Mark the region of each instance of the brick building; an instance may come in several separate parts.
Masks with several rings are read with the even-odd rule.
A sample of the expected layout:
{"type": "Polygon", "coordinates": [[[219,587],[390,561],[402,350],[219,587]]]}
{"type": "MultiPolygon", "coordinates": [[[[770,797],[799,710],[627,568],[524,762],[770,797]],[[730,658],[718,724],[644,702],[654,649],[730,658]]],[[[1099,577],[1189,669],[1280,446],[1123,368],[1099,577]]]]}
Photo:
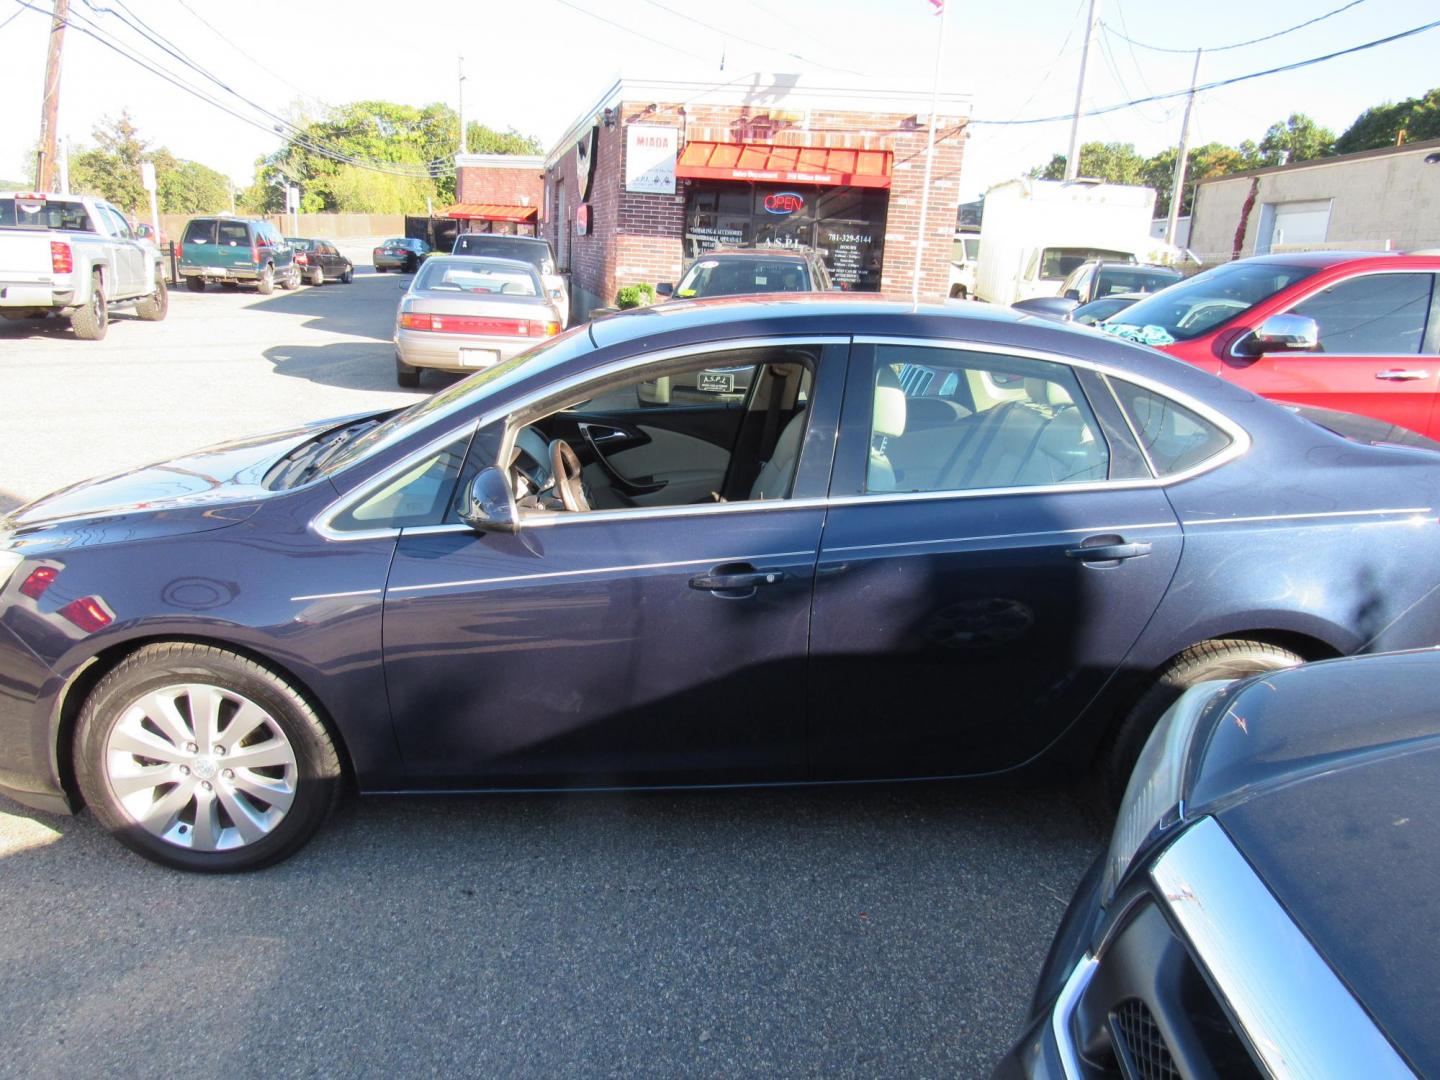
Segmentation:
{"type": "MultiPolygon", "coordinates": [[[[570,274],[575,316],[612,303],[619,286],[642,282],[676,281],[687,262],[715,246],[805,246],[820,250],[841,288],[910,295],[918,239],[931,94],[859,85],[820,87],[801,75],[754,76],[721,83],[620,79],[572,124],[545,159],[541,234],[551,240],[561,269],[570,274]]],[[[947,295],[949,257],[955,221],[968,95],[941,94],[922,275],[921,296],[939,299],[947,295]]]]}
{"type": "Polygon", "coordinates": [[[455,158],[456,170],[456,203],[444,210],[441,215],[460,222],[460,231],[500,232],[535,236],[544,189],[544,160],[537,156],[482,154],[457,154],[455,158]]]}

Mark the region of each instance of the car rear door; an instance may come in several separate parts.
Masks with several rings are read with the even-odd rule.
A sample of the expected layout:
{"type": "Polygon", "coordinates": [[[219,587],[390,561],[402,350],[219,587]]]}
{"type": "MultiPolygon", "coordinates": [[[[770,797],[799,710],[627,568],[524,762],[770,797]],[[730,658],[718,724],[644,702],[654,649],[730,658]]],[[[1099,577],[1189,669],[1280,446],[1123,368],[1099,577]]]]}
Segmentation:
{"type": "Polygon", "coordinates": [[[195,218],[188,223],[181,241],[181,264],[185,266],[210,267],[218,265],[218,256],[216,252],[216,218],[195,218]]]}
{"type": "Polygon", "coordinates": [[[1320,282],[1307,281],[1304,295],[1284,311],[1314,319],[1319,329],[1318,350],[1273,352],[1254,357],[1243,356],[1244,337],[1227,351],[1221,371],[1222,377],[1265,397],[1374,417],[1432,437],[1440,436],[1440,417],[1434,403],[1440,388],[1440,293],[1435,286],[1435,273],[1429,270],[1397,269],[1328,277],[1320,282]]]}
{"type": "Polygon", "coordinates": [[[1182,548],[1181,529],[1162,489],[1146,482],[1149,473],[1114,399],[1094,375],[1058,360],[978,346],[968,349],[928,341],[856,340],[818,573],[811,631],[811,772],[815,779],[983,774],[1017,766],[1041,751],[1075,720],[1120,665],[1166,591],[1182,548]]]}
{"type": "Polygon", "coordinates": [[[248,223],[243,221],[219,219],[217,226],[216,255],[216,265],[232,276],[238,271],[254,274],[255,264],[252,252],[250,227],[248,223]]]}

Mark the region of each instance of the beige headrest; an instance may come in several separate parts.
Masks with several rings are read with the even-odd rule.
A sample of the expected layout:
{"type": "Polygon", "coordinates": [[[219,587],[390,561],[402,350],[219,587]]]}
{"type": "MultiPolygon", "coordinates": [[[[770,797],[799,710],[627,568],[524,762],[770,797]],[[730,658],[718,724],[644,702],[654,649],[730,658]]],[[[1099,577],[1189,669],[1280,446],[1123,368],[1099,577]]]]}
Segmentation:
{"type": "Polygon", "coordinates": [[[873,434],[890,437],[902,436],[905,432],[907,411],[905,394],[891,367],[885,366],[880,368],[875,391],[873,422],[873,434]]]}
{"type": "Polygon", "coordinates": [[[1056,406],[1073,404],[1073,399],[1066,389],[1058,383],[1037,377],[1026,377],[1024,383],[1026,392],[1032,402],[1036,404],[1056,406]]]}

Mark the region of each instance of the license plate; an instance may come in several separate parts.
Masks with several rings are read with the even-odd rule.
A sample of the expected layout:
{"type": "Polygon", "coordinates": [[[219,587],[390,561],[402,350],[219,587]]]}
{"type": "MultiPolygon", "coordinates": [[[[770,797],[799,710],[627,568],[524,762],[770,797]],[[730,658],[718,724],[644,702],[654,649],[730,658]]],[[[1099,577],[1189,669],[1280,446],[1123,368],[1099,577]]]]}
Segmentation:
{"type": "Polygon", "coordinates": [[[498,351],[490,350],[460,348],[459,353],[459,359],[461,366],[466,367],[480,368],[492,366],[500,361],[498,351]]]}
{"type": "Polygon", "coordinates": [[[734,373],[707,371],[701,371],[698,376],[698,390],[717,393],[732,393],[735,388],[735,378],[734,373]]]}

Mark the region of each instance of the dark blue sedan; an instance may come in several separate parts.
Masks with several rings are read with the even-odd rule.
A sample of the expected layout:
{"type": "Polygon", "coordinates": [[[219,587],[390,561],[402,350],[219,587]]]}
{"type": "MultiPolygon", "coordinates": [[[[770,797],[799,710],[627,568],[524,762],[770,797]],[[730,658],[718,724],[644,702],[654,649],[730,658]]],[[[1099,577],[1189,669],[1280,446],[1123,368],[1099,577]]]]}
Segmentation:
{"type": "Polygon", "coordinates": [[[1350,439],[1147,348],[994,309],[930,309],[838,298],[670,304],[581,326],[404,410],[268,435],[66,490],[15,512],[0,532],[0,788],[23,803],[60,812],[84,804],[129,847],[170,866],[221,871],[262,865],[292,854],[318,827],[347,780],[365,792],[602,788],[978,776],[1027,769],[1102,776],[1118,791],[1155,720],[1187,685],[1321,657],[1439,642],[1440,453],[1350,439]]]}

